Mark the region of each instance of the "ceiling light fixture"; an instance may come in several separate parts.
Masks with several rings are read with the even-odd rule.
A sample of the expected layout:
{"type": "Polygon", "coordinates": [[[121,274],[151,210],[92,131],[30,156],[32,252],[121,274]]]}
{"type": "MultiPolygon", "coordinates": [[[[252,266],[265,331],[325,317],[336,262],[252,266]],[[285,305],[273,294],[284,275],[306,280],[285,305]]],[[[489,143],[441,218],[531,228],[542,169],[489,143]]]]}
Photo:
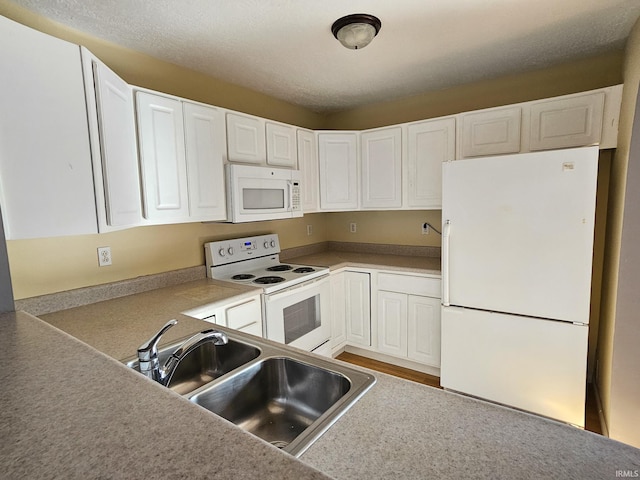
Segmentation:
{"type": "Polygon", "coordinates": [[[336,20],[331,27],[332,32],[336,39],[338,39],[343,46],[350,49],[361,49],[367,46],[373,39],[381,29],[381,22],[377,17],[367,14],[351,14],[336,20]]]}

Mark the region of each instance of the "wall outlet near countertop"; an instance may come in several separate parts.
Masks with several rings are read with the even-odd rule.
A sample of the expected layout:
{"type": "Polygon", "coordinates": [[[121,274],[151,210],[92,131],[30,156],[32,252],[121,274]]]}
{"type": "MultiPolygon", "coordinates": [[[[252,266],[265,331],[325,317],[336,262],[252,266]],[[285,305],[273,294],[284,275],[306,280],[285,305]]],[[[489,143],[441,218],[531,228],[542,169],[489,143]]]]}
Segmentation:
{"type": "Polygon", "coordinates": [[[98,253],[99,266],[101,267],[106,266],[112,265],[112,260],[111,251],[110,247],[106,246],[108,247],[98,247],[97,251],[98,253]]]}
{"type": "Polygon", "coordinates": [[[310,224],[306,226],[307,230],[307,236],[311,236],[313,233],[313,225],[310,224]]]}
{"type": "Polygon", "coordinates": [[[429,234],[430,232],[430,227],[428,223],[423,223],[421,226],[421,231],[423,235],[429,234]]]}
{"type": "Polygon", "coordinates": [[[351,222],[349,225],[349,229],[350,233],[356,233],[357,229],[357,226],[355,222],[351,222]]]}

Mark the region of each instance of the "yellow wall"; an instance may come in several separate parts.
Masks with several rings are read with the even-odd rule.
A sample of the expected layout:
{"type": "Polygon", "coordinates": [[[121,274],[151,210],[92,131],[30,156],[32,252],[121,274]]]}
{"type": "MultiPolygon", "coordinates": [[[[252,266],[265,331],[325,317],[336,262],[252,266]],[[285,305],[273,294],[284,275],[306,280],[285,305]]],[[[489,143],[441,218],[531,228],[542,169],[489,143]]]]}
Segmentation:
{"type": "MultiPolygon", "coordinates": [[[[623,73],[624,85],[619,127],[618,144],[611,172],[610,194],[608,209],[608,220],[604,269],[600,331],[598,347],[598,373],[597,384],[605,418],[609,424],[612,413],[611,389],[612,385],[614,340],[620,254],[620,241],[622,234],[626,183],[632,130],[640,81],[640,19],[635,25],[627,43],[623,73]]],[[[612,437],[616,438],[617,425],[608,424],[608,428],[612,437]]],[[[637,430],[637,411],[638,407],[636,403],[635,408],[635,417],[629,426],[637,430]]],[[[614,372],[623,376],[625,372],[614,372]]]]}
{"type": "Polygon", "coordinates": [[[326,122],[332,129],[364,129],[454,114],[462,112],[584,91],[622,83],[621,73],[623,58],[623,51],[617,51],[606,54],[541,70],[515,75],[508,76],[431,92],[394,101],[368,105],[346,111],[328,115],[326,122]]]}
{"type": "Polygon", "coordinates": [[[282,249],[326,241],[326,222],[323,214],[308,214],[302,218],[242,224],[195,223],[141,227],[104,234],[12,241],[7,242],[13,288],[15,298],[20,299],[77,288],[205,264],[202,245],[206,242],[238,236],[279,233],[282,249]],[[106,267],[98,267],[97,250],[101,246],[111,246],[113,265],[106,267]],[[307,236],[306,225],[313,225],[313,235],[307,236]]]}
{"type": "Polygon", "coordinates": [[[6,0],[0,0],[0,14],[10,19],[51,35],[86,47],[125,80],[130,84],[155,90],[198,101],[308,128],[316,129],[324,127],[324,116],[312,112],[306,109],[230,83],[181,67],[85,34],[35,14],[6,0]]]}

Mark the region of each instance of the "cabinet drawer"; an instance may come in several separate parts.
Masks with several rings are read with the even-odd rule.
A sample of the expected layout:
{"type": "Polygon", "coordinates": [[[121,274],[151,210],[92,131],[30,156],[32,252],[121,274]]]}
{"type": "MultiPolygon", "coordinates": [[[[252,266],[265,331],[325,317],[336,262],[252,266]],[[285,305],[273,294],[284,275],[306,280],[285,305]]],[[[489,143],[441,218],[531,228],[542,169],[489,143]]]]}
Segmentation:
{"type": "Polygon", "coordinates": [[[381,290],[397,292],[408,294],[441,298],[441,280],[436,278],[421,277],[417,276],[380,273],[378,276],[378,289],[381,290]]]}

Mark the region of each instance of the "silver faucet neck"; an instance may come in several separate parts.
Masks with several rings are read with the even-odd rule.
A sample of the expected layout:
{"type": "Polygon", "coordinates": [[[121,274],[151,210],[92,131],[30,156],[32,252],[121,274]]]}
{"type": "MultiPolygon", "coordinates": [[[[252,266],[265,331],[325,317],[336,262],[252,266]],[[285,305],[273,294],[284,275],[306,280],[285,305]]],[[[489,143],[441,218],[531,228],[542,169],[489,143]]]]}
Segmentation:
{"type": "Polygon", "coordinates": [[[222,332],[213,329],[209,329],[198,333],[188,339],[181,345],[174,352],[167,360],[164,365],[159,371],[159,382],[166,386],[169,382],[181,360],[191,352],[201,345],[207,342],[212,342],[215,346],[228,344],[228,336],[222,332]]]}

